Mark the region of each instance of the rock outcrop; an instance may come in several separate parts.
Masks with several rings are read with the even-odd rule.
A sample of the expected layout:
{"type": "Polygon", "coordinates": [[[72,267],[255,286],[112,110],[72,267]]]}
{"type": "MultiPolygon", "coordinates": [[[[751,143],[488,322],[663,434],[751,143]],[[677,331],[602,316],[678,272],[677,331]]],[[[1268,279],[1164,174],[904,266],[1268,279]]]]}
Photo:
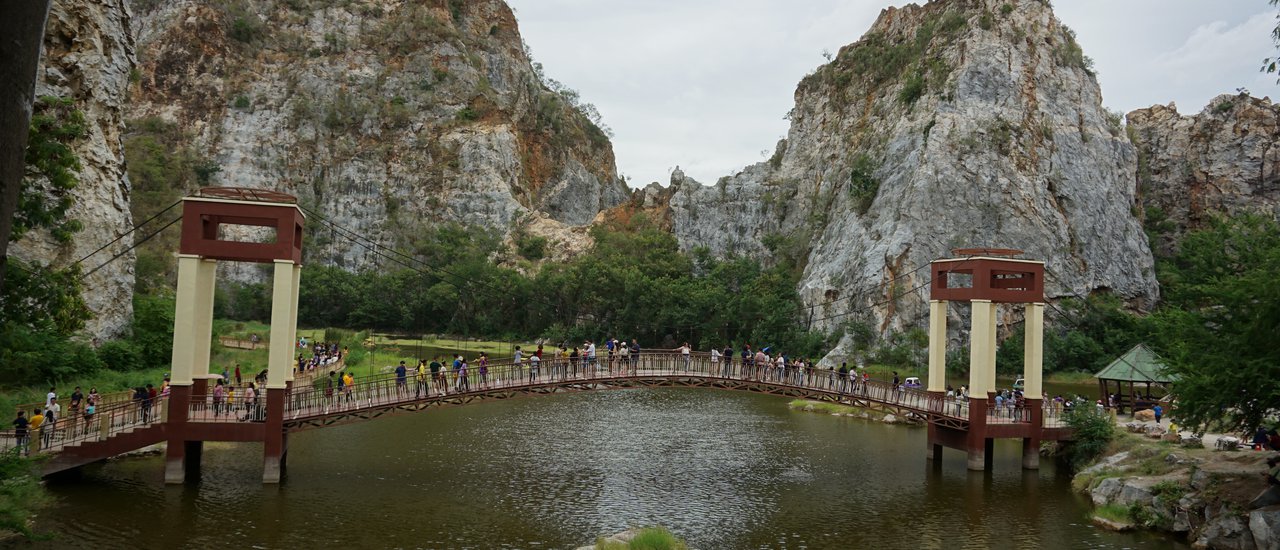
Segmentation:
{"type": "MultiPolygon", "coordinates": [[[[1047,295],[1054,298],[1106,291],[1142,308],[1158,297],[1151,252],[1134,210],[1137,157],[1119,117],[1102,108],[1099,86],[1072,32],[1055,18],[1046,2],[986,0],[968,2],[944,1],[886,9],[862,39],[846,47],[797,86],[788,137],[778,144],[774,157],[705,187],[677,173],[670,184],[669,223],[684,248],[707,247],[716,255],[788,256],[804,267],[800,288],[804,302],[815,307],[815,325],[831,327],[858,318],[885,332],[917,324],[927,315],[927,264],[962,246],[1014,247],[1048,263],[1047,295]]],[[[1002,322],[1015,323],[1020,314],[1009,310],[1002,322]]],[[[661,193],[646,190],[646,200],[661,193]]]]}
{"type": "MultiPolygon", "coordinates": [[[[618,177],[608,135],[579,109],[577,94],[542,76],[525,51],[512,10],[502,1],[352,2],[237,1],[213,4],[188,0],[159,0],[139,10],[139,99],[128,112],[131,120],[165,120],[184,129],[178,146],[194,151],[205,170],[201,184],[270,188],[296,194],[302,203],[338,223],[386,244],[412,250],[415,235],[436,224],[457,222],[510,231],[537,212],[540,219],[570,226],[588,225],[600,211],[627,199],[626,184],[618,177]]],[[[332,261],[353,268],[372,262],[354,242],[312,240],[310,261],[332,261]]],[[[230,273],[251,278],[256,269],[230,273]]]]}
{"type": "MultiPolygon", "coordinates": [[[[55,0],[47,24],[36,95],[73,99],[73,106],[85,115],[85,135],[70,145],[80,162],[79,181],[68,217],[79,221],[83,227],[66,245],[58,242],[46,231],[33,231],[11,245],[10,252],[16,258],[64,268],[127,233],[132,227],[129,208],[130,186],[126,176],[121,144],[128,81],[134,66],[134,43],[131,31],[131,19],[125,0],[82,2],[55,0]]],[[[92,337],[105,338],[117,336],[126,329],[131,318],[134,281],[134,256],[126,251],[133,242],[127,238],[88,258],[82,266],[86,273],[118,254],[124,254],[84,279],[84,299],[95,316],[87,324],[85,332],[92,337]]]]}
{"type": "Polygon", "coordinates": [[[1214,213],[1231,216],[1249,211],[1280,218],[1280,148],[1274,147],[1280,139],[1280,108],[1268,99],[1258,99],[1245,94],[1217,96],[1198,115],[1182,116],[1174,104],[1155,106],[1128,113],[1128,130],[1139,152],[1138,187],[1148,229],[1158,236],[1158,252],[1169,254],[1186,231],[1202,227],[1214,213]]]}

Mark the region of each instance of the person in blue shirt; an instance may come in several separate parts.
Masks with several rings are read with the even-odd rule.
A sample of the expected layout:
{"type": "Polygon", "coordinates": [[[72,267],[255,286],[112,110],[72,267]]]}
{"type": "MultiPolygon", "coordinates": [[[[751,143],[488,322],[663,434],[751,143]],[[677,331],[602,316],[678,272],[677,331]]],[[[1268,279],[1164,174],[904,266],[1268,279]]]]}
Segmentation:
{"type": "Polygon", "coordinates": [[[396,379],[396,391],[398,396],[402,394],[402,391],[407,394],[407,368],[403,359],[395,369],[396,379]]]}

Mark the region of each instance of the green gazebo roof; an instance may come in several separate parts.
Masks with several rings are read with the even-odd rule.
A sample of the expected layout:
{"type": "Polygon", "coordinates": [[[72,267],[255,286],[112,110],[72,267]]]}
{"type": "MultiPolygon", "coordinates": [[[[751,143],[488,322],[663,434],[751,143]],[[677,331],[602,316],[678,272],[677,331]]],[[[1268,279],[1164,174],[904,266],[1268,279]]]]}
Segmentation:
{"type": "Polygon", "coordinates": [[[1136,345],[1101,371],[1095,374],[1095,378],[1102,379],[1141,382],[1168,383],[1176,381],[1176,377],[1168,372],[1166,366],[1158,355],[1143,344],[1136,345]]]}

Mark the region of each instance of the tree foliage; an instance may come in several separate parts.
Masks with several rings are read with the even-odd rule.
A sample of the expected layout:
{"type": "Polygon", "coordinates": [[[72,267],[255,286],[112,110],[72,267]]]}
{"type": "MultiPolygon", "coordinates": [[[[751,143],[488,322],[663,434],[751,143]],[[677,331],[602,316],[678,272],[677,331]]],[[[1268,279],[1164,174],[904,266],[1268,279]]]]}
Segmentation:
{"type": "Polygon", "coordinates": [[[782,267],[767,267],[745,258],[714,259],[706,255],[694,257],[680,251],[674,236],[639,215],[628,222],[592,228],[595,244],[588,252],[569,262],[545,264],[536,274],[525,275],[495,262],[501,243],[490,231],[445,224],[417,236],[411,251],[420,262],[414,270],[392,264],[356,273],[311,263],[304,266],[298,317],[303,324],[381,329],[409,333],[453,333],[495,337],[543,337],[556,342],[608,337],[637,338],[647,347],[674,347],[685,341],[701,349],[748,342],[759,345],[773,345],[794,354],[815,357],[829,344],[827,335],[806,331],[794,273],[782,267]]]}
{"type": "Polygon", "coordinates": [[[1074,430],[1074,437],[1067,451],[1067,458],[1073,469],[1077,471],[1086,466],[1097,458],[1105,451],[1115,434],[1115,425],[1110,416],[1096,413],[1092,407],[1082,406],[1065,412],[1063,420],[1074,430]]]}
{"type": "Polygon", "coordinates": [[[19,240],[28,230],[45,227],[59,242],[68,242],[73,234],[81,229],[81,224],[65,215],[74,202],[73,191],[78,184],[77,172],[80,168],[80,161],[70,145],[85,135],[85,122],[83,114],[74,108],[73,100],[46,96],[37,101],[31,120],[26,155],[27,175],[23,183],[17,210],[14,217],[11,240],[19,240]]]}
{"type": "Polygon", "coordinates": [[[1186,425],[1236,431],[1252,431],[1267,417],[1276,415],[1280,388],[1280,306],[1280,286],[1275,283],[1280,274],[1280,226],[1274,219],[1246,215],[1215,220],[1205,229],[1187,234],[1176,257],[1162,265],[1160,270],[1168,305],[1151,318],[1154,333],[1159,335],[1159,348],[1178,380],[1174,388],[1179,400],[1175,415],[1186,425]]]}

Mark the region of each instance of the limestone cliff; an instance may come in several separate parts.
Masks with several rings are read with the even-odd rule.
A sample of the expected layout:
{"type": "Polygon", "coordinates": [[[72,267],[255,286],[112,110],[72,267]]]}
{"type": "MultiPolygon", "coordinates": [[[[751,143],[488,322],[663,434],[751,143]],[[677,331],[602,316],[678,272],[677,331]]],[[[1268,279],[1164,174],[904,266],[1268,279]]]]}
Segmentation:
{"type": "Polygon", "coordinates": [[[676,174],[670,191],[647,190],[646,197],[670,193],[669,223],[684,247],[708,246],[714,254],[791,255],[804,267],[800,287],[805,303],[815,306],[815,326],[831,326],[858,317],[885,331],[918,323],[927,313],[927,271],[920,268],[960,246],[1014,247],[1048,263],[1048,296],[1057,298],[1107,290],[1141,307],[1158,296],[1151,252],[1134,211],[1136,155],[1119,118],[1102,108],[1099,86],[1072,32],[1060,24],[1045,1],[941,1],[884,10],[868,32],[798,84],[789,133],[772,158],[705,187],[676,174]]]}
{"type": "Polygon", "coordinates": [[[1280,108],[1267,99],[1254,98],[1246,94],[1217,96],[1200,114],[1186,116],[1179,114],[1175,105],[1155,106],[1128,114],[1128,129],[1139,152],[1138,186],[1148,228],[1157,239],[1159,252],[1170,254],[1180,236],[1188,230],[1200,227],[1215,213],[1231,215],[1252,211],[1280,218],[1280,149],[1275,147],[1280,137],[1280,108]]]}
{"type": "MultiPolygon", "coordinates": [[[[68,244],[60,244],[45,231],[34,231],[13,244],[9,253],[24,260],[65,267],[123,235],[131,228],[129,209],[130,190],[121,149],[123,114],[129,76],[134,65],[134,44],[130,29],[131,21],[125,0],[90,2],[54,0],[48,21],[37,85],[37,95],[70,98],[85,117],[85,136],[70,145],[82,164],[68,217],[78,220],[83,227],[68,244]]],[[[134,281],[133,254],[127,253],[84,279],[84,299],[96,317],[87,323],[86,334],[102,338],[119,335],[130,322],[134,281]]],[[[84,261],[83,268],[86,273],[128,248],[132,241],[124,239],[84,261]]]]}
{"type": "MultiPolygon", "coordinates": [[[[550,222],[573,226],[589,224],[599,211],[625,200],[627,191],[617,173],[608,135],[576,107],[576,94],[542,77],[526,53],[512,11],[501,0],[420,2],[285,0],[242,0],[215,4],[186,0],[135,0],[140,22],[138,100],[128,112],[133,121],[161,120],[181,128],[171,146],[194,152],[204,184],[272,188],[296,194],[304,205],[386,244],[412,249],[415,235],[435,224],[453,220],[507,231],[537,217],[526,230],[537,232],[550,222]]],[[[354,267],[372,262],[363,248],[319,230],[308,243],[312,259],[354,267]]]]}

